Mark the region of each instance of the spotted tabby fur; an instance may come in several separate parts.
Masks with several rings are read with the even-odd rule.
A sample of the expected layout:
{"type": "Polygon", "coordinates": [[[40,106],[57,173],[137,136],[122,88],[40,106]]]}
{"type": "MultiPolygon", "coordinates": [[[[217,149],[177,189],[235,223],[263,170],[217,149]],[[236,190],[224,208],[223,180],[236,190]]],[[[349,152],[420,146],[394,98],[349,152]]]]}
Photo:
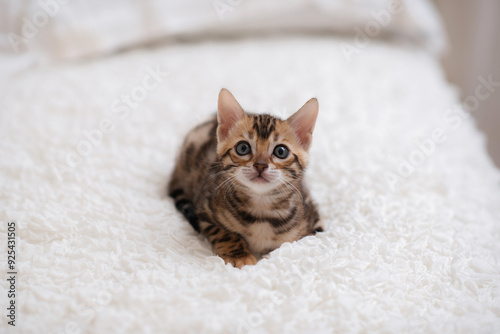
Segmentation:
{"type": "Polygon", "coordinates": [[[169,185],[169,195],[174,198],[176,205],[196,231],[200,232],[210,241],[215,251],[225,262],[237,267],[257,263],[257,258],[275,249],[285,242],[291,242],[323,230],[317,208],[303,184],[302,177],[308,162],[308,151],[318,111],[317,99],[312,99],[286,121],[266,114],[261,115],[245,113],[229,91],[222,88],[219,96],[217,117],[194,128],[186,137],[169,185]]]}

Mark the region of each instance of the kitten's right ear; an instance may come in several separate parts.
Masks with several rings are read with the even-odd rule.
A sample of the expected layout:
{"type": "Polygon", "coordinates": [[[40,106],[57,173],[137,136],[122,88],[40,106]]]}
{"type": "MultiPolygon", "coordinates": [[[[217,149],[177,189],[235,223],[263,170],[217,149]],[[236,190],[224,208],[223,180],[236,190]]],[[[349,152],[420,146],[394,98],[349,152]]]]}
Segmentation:
{"type": "Polygon", "coordinates": [[[217,119],[218,123],[217,134],[218,141],[222,141],[226,139],[230,130],[239,120],[245,116],[245,113],[239,104],[231,93],[227,89],[223,88],[219,93],[217,119]]]}

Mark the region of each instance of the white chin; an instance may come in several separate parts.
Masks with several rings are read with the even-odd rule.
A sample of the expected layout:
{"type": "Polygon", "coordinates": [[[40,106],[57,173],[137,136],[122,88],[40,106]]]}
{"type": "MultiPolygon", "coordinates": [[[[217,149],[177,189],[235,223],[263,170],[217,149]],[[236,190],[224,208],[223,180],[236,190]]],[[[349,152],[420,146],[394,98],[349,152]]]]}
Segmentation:
{"type": "Polygon", "coordinates": [[[258,177],[250,180],[246,178],[244,184],[248,187],[253,191],[257,193],[265,193],[269,191],[270,191],[276,187],[276,184],[273,182],[260,177],[258,177]]]}

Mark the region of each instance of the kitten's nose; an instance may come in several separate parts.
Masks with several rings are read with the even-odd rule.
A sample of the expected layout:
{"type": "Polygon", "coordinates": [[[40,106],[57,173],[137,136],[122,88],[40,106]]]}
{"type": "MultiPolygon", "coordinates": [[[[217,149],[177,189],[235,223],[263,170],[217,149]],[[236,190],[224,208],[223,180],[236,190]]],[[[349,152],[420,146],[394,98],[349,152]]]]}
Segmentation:
{"type": "Polygon", "coordinates": [[[269,168],[267,163],[257,162],[253,164],[254,167],[259,173],[260,174],[265,171],[265,169],[269,168]]]}

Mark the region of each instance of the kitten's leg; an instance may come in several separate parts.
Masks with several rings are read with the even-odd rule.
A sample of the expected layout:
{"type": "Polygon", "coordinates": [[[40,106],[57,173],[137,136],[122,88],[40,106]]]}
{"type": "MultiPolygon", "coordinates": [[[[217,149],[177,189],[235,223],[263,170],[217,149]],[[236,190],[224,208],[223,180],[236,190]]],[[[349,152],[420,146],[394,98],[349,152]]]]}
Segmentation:
{"type": "Polygon", "coordinates": [[[229,231],[222,227],[214,225],[215,224],[205,221],[200,221],[200,228],[201,232],[209,241],[213,246],[216,253],[227,263],[231,263],[232,265],[241,269],[244,265],[254,265],[257,261],[254,255],[252,255],[248,248],[246,241],[239,235],[229,231]]]}
{"type": "Polygon", "coordinates": [[[314,235],[319,232],[324,232],[324,228],[323,224],[321,220],[320,220],[315,223],[314,224],[308,235],[314,235]]]}
{"type": "Polygon", "coordinates": [[[198,216],[196,215],[195,208],[192,202],[190,201],[182,188],[177,188],[171,185],[169,189],[169,195],[174,199],[176,208],[181,212],[191,225],[197,232],[200,232],[199,224],[198,220],[198,216]]]}
{"type": "Polygon", "coordinates": [[[319,232],[324,232],[324,229],[322,224],[320,225],[315,226],[311,233],[310,234],[310,235],[314,235],[319,232]]]}
{"type": "Polygon", "coordinates": [[[324,232],[324,226],[316,206],[307,194],[307,198],[304,209],[308,228],[309,230],[309,234],[307,235],[314,235],[319,232],[324,232]]]}

